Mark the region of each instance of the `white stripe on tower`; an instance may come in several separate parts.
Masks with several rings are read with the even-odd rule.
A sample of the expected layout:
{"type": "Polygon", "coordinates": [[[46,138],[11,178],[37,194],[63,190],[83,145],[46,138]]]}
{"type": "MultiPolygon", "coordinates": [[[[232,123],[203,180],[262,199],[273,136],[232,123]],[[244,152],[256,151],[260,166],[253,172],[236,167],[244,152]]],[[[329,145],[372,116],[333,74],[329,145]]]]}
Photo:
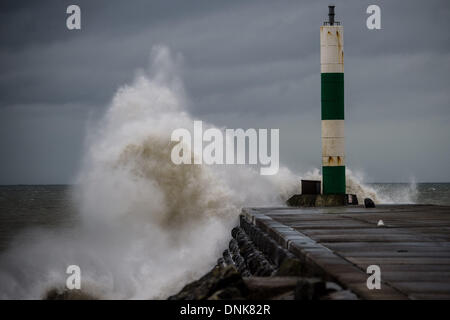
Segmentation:
{"type": "Polygon", "coordinates": [[[341,166],[345,165],[345,145],[344,124],[344,120],[322,120],[322,166],[341,166]]]}
{"type": "Polygon", "coordinates": [[[344,73],[344,54],[343,50],[344,36],[344,31],[342,25],[334,25],[332,26],[326,25],[320,27],[320,39],[321,51],[320,49],[321,57],[321,73],[344,73]]]}

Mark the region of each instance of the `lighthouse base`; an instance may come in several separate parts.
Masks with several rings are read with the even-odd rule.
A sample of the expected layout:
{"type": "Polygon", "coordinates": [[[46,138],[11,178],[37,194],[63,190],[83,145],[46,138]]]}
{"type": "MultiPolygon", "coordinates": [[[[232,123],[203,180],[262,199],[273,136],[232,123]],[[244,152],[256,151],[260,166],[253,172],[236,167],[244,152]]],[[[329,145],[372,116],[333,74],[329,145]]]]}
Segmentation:
{"type": "Polygon", "coordinates": [[[316,195],[308,194],[295,194],[285,202],[288,206],[297,207],[322,207],[339,206],[354,205],[358,205],[358,200],[355,194],[314,194],[316,195]]]}

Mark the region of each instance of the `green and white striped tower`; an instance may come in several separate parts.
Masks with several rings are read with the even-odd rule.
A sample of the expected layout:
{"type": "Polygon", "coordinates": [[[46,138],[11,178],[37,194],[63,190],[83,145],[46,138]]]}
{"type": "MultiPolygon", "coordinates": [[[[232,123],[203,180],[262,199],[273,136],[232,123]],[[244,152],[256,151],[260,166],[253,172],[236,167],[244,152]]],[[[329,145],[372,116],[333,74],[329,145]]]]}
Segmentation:
{"type": "Polygon", "coordinates": [[[321,62],[321,97],[322,141],[322,165],[323,187],[323,194],[346,194],[345,168],[345,149],[344,126],[344,62],[343,39],[343,28],[339,22],[334,21],[334,6],[329,6],[329,20],[325,22],[320,28],[321,62]]]}

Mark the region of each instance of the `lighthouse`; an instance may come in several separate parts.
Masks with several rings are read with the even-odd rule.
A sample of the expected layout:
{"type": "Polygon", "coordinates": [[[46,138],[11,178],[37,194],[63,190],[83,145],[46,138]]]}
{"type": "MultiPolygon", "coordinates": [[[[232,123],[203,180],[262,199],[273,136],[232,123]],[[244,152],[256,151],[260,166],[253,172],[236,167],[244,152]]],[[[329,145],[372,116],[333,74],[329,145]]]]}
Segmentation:
{"type": "Polygon", "coordinates": [[[320,181],[312,180],[301,180],[301,194],[295,194],[286,201],[288,206],[301,207],[308,207],[313,206],[318,207],[331,206],[358,205],[358,200],[356,194],[346,194],[345,159],[344,112],[344,61],[343,38],[343,28],[339,22],[335,21],[335,6],[329,6],[328,20],[320,28],[320,52],[321,74],[321,125],[322,147],[322,189],[320,181]]]}
{"type": "Polygon", "coordinates": [[[343,38],[343,28],[339,22],[335,21],[335,14],[334,10],[335,6],[329,6],[328,22],[326,20],[320,28],[320,50],[321,72],[321,122],[322,144],[322,160],[323,194],[346,194],[345,166],[345,148],[344,125],[344,61],[343,38]]]}

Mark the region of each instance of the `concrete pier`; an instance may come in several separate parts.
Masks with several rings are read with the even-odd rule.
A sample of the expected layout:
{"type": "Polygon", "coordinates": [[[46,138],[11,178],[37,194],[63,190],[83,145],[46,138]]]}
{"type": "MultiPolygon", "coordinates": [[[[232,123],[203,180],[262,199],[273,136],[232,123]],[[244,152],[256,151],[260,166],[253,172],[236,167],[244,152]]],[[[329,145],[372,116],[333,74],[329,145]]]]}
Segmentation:
{"type": "Polygon", "coordinates": [[[450,299],[450,206],[416,205],[379,205],[375,208],[368,209],[363,206],[291,208],[287,207],[271,208],[246,208],[242,211],[241,224],[251,224],[258,228],[269,238],[298,258],[304,266],[306,275],[316,275],[337,283],[353,292],[361,299],[450,299]],[[381,270],[381,289],[368,289],[366,283],[369,276],[366,272],[368,265],[378,265],[381,270]],[[385,225],[377,226],[381,219],[385,225]]]}

